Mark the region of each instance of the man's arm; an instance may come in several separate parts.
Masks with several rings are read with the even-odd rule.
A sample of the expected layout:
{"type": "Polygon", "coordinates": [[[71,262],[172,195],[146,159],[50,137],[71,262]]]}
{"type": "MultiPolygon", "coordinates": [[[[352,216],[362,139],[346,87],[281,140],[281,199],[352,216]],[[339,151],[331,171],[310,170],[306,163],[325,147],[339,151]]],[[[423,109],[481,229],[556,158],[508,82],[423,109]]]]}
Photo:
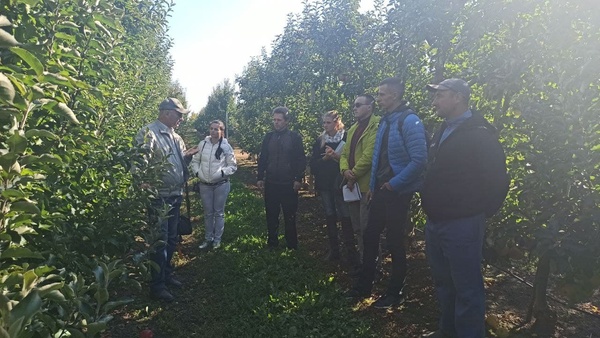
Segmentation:
{"type": "Polygon", "coordinates": [[[307,163],[306,162],[306,157],[303,145],[302,138],[299,133],[294,133],[294,139],[292,153],[293,151],[292,160],[293,158],[292,169],[294,172],[294,178],[295,182],[301,183],[304,176],[305,171],[307,163]]]}
{"type": "Polygon", "coordinates": [[[488,198],[486,205],[487,207],[485,211],[487,217],[493,216],[501,207],[505,199],[509,189],[510,183],[510,177],[507,172],[506,161],[506,157],[503,149],[496,136],[487,132],[476,145],[479,155],[479,159],[478,163],[481,167],[483,183],[480,187],[488,198]]]}
{"type": "Polygon", "coordinates": [[[258,157],[257,176],[257,182],[260,181],[264,181],[264,177],[268,159],[268,144],[270,133],[267,133],[263,139],[261,146],[261,150],[258,157]]]}

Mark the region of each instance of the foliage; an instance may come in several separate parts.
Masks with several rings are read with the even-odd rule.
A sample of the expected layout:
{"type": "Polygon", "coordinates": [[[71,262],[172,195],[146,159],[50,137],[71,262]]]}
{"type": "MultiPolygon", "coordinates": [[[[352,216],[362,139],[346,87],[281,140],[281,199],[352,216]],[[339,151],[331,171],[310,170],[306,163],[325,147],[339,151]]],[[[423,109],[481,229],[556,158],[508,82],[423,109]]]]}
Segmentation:
{"type": "Polygon", "coordinates": [[[2,132],[0,138],[1,212],[0,221],[0,308],[1,316],[0,335],[8,337],[37,336],[98,336],[105,328],[113,309],[130,301],[123,299],[111,300],[111,290],[118,286],[140,287],[139,281],[148,270],[147,262],[139,259],[148,248],[141,243],[142,239],[154,236],[151,225],[146,224],[143,212],[147,197],[133,186],[129,169],[137,155],[132,145],[133,135],[142,124],[155,118],[156,106],[168,90],[171,64],[168,52],[170,41],[166,35],[166,17],[170,7],[168,3],[153,0],[77,2],[56,0],[40,1],[0,1],[2,30],[0,36],[0,117],[2,132]]]}
{"type": "MultiPolygon", "coordinates": [[[[289,16],[287,26],[273,43],[273,50],[252,60],[237,81],[239,87],[238,106],[235,122],[244,129],[244,136],[238,140],[247,152],[257,152],[260,139],[269,128],[268,113],[275,105],[286,104],[296,115],[295,127],[304,137],[305,143],[310,143],[319,131],[318,117],[324,111],[334,109],[342,110],[345,122],[350,122],[348,103],[358,94],[374,90],[380,80],[388,76],[399,76],[407,82],[407,97],[432,130],[433,116],[428,114],[429,97],[423,89],[425,84],[451,77],[466,78],[473,87],[472,106],[483,113],[500,130],[501,140],[506,150],[512,182],[510,194],[501,213],[491,220],[486,239],[488,258],[496,261],[527,258],[542,270],[544,263],[561,281],[563,293],[573,301],[583,300],[600,286],[600,184],[600,121],[598,117],[600,90],[598,57],[600,49],[600,6],[594,1],[490,0],[441,2],[422,0],[377,2],[374,11],[359,14],[356,1],[323,0],[307,2],[301,14],[289,16]]],[[[547,282],[539,280],[542,290],[545,295],[547,282]]],[[[540,308],[548,307],[543,300],[540,308]]]]}
{"type": "Polygon", "coordinates": [[[221,120],[226,124],[228,138],[233,128],[229,122],[229,116],[235,114],[235,102],[234,98],[235,92],[233,85],[227,79],[223,83],[214,88],[208,99],[207,105],[201,110],[198,116],[193,123],[194,127],[202,134],[208,131],[210,121],[221,120]]]}

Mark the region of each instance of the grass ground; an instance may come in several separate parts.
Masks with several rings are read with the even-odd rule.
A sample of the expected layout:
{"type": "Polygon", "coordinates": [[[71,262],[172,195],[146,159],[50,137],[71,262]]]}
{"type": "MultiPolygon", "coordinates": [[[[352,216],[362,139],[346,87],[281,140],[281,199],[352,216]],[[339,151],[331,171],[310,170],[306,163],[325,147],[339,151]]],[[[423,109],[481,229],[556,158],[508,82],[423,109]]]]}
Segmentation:
{"type": "MultiPolygon", "coordinates": [[[[294,251],[284,250],[268,251],[265,246],[266,231],[263,200],[254,186],[253,162],[244,161],[244,156],[238,156],[241,167],[234,177],[226,209],[226,226],[222,247],[217,250],[200,251],[198,246],[203,236],[200,203],[192,193],[192,219],[197,227],[193,235],[186,236],[175,259],[177,277],[184,282],[186,288],[174,292],[178,300],[166,305],[148,299],[145,293],[134,293],[135,302],[117,311],[104,338],[139,337],[140,330],[151,329],[155,338],[178,337],[419,337],[422,333],[436,328],[437,312],[433,287],[423,251],[423,241],[417,235],[409,251],[408,300],[400,308],[384,311],[369,308],[372,298],[356,303],[344,299],[341,292],[353,283],[345,272],[347,268],[343,262],[332,263],[325,261],[326,241],[321,205],[311,192],[302,191],[298,215],[299,249],[294,251]]],[[[493,269],[486,268],[486,279],[488,314],[496,317],[489,330],[489,337],[531,337],[527,330],[510,334],[521,324],[531,290],[493,269]]],[[[560,307],[555,307],[560,316],[556,328],[550,329],[546,337],[600,337],[600,320],[560,307]]],[[[375,285],[375,295],[384,291],[389,261],[384,261],[382,278],[375,285]]]]}

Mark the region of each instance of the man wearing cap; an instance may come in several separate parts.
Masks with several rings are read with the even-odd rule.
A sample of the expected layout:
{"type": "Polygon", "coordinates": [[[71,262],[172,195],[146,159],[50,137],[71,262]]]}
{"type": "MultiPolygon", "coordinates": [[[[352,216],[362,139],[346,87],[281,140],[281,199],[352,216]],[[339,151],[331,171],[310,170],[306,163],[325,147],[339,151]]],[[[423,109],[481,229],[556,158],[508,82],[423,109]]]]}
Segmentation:
{"type": "Polygon", "coordinates": [[[144,153],[144,161],[146,165],[162,165],[161,179],[157,182],[144,182],[139,185],[144,189],[152,189],[156,195],[149,210],[152,225],[158,222],[161,211],[168,207],[168,213],[165,218],[160,218],[161,230],[159,240],[166,244],[156,247],[156,251],[152,253],[150,259],[158,265],[159,269],[152,271],[152,280],[150,286],[150,296],[163,301],[172,301],[174,298],[167,288],[169,286],[179,288],[183,285],[172,276],[171,260],[176,246],[178,235],[177,231],[184,184],[188,177],[188,165],[193,155],[198,152],[197,146],[187,150],[183,140],[174,130],[183,120],[183,115],[189,113],[177,98],[167,98],[159,104],[159,115],[157,120],[141,129],[136,137],[136,141],[144,153]]]}
{"type": "Polygon", "coordinates": [[[405,85],[399,78],[388,78],[381,82],[378,89],[377,103],[384,112],[379,124],[373,151],[370,184],[368,195],[370,206],[367,225],[363,237],[364,250],[362,268],[357,283],[346,293],[346,297],[365,297],[370,296],[376,271],[376,263],[379,249],[380,235],[385,227],[386,231],[386,242],[392,257],[392,271],[386,292],[371,306],[383,309],[397,306],[405,301],[405,280],[407,272],[406,250],[405,246],[406,226],[410,204],[413,195],[421,186],[427,158],[427,150],[425,129],[421,121],[403,98],[405,85]]]}
{"type": "Polygon", "coordinates": [[[500,208],[508,190],[509,178],[506,172],[505,154],[498,140],[497,130],[481,115],[469,109],[470,87],[463,79],[446,79],[438,84],[430,84],[426,88],[434,93],[433,105],[438,115],[445,120],[433,138],[429,153],[429,163],[421,195],[423,208],[427,216],[426,231],[426,252],[434,281],[441,314],[438,330],[422,336],[438,338],[445,337],[478,338],[485,337],[485,300],[483,279],[481,270],[482,250],[486,217],[490,217],[500,208]]]}

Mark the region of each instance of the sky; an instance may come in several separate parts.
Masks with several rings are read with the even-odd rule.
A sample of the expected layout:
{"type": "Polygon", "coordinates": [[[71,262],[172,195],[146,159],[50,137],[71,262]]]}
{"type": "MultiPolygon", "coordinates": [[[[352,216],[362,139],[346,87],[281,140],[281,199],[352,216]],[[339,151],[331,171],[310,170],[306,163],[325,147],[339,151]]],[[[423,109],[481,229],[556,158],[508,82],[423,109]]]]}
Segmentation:
{"type": "MultiPolygon", "coordinates": [[[[241,74],[253,56],[260,56],[263,46],[270,53],[272,41],[283,32],[289,13],[299,14],[303,9],[302,0],[176,0],[174,9],[169,20],[169,35],[173,40],[171,55],[174,61],[173,80],[177,80],[186,91],[186,98],[190,109],[197,112],[205,106],[212,89],[227,79],[234,83],[236,74],[241,74]]],[[[369,10],[372,6],[373,0],[361,0],[361,11],[369,10]]]]}

